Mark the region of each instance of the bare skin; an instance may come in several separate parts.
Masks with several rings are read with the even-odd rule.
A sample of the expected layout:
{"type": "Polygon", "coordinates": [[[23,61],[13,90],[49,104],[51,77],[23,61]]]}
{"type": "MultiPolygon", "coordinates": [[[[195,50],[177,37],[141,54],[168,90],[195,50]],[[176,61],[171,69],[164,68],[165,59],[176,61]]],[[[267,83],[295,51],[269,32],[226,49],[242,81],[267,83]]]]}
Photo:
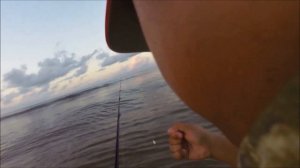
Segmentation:
{"type": "Polygon", "coordinates": [[[154,56],[163,75],[168,83],[181,99],[193,110],[212,122],[221,129],[225,136],[213,134],[200,127],[193,126],[188,124],[175,124],[169,130],[170,149],[175,159],[203,159],[210,156],[236,166],[237,148],[260,114],[274,98],[278,92],[299,70],[299,1],[173,1],[149,1],[133,0],[142,29],[148,45],[154,56]],[[191,148],[181,145],[183,140],[187,141],[191,148]]]}
{"type": "Polygon", "coordinates": [[[273,99],[281,88],[285,85],[288,80],[294,76],[299,69],[299,1],[179,1],[148,1],[134,0],[134,4],[148,45],[153,53],[163,75],[171,87],[184,102],[195,111],[217,125],[222,131],[237,147],[249,131],[253,123],[259,115],[273,99]]]}
{"type": "Polygon", "coordinates": [[[237,160],[237,149],[227,138],[222,135],[216,133],[212,133],[201,127],[197,125],[181,123],[176,123],[168,130],[169,140],[169,145],[172,155],[175,159],[179,159],[200,160],[205,159],[209,157],[212,157],[218,160],[221,160],[233,166],[236,166],[237,160]],[[184,145],[186,140],[189,145],[188,146],[184,145]]]}

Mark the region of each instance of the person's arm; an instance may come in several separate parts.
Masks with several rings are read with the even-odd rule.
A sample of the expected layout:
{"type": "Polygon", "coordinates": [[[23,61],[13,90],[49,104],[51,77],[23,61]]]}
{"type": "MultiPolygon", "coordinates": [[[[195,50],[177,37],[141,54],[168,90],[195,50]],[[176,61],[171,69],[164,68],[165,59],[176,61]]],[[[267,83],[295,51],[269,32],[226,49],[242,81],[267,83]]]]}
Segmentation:
{"type": "Polygon", "coordinates": [[[221,160],[229,164],[234,167],[237,167],[237,163],[238,150],[236,146],[235,146],[223,135],[211,133],[211,151],[212,157],[218,160],[221,160]]]}
{"type": "Polygon", "coordinates": [[[175,159],[179,159],[200,160],[205,159],[209,157],[212,157],[218,160],[224,161],[234,167],[238,166],[237,165],[237,147],[232,144],[225,136],[216,133],[212,133],[205,129],[197,125],[191,124],[177,123],[172,126],[168,131],[169,137],[169,145],[172,155],[175,159]]]}

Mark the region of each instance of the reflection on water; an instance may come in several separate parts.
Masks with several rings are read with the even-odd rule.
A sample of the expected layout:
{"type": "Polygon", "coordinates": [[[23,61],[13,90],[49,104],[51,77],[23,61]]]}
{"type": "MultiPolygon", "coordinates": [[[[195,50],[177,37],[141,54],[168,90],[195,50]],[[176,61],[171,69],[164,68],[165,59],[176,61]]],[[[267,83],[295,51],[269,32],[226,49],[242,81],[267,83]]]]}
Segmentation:
{"type": "MultiPolygon", "coordinates": [[[[80,93],[31,110],[1,120],[1,167],[42,167],[101,167],[105,168],[114,166],[115,139],[116,133],[116,126],[119,82],[107,86],[80,93]]],[[[170,89],[157,71],[152,72],[122,81],[121,101],[120,142],[120,167],[152,167],[225,167],[227,166],[211,159],[200,161],[177,161],[172,159],[169,153],[166,131],[172,123],[178,121],[198,123],[213,131],[218,131],[213,125],[195,114],[178,99],[170,89]],[[154,139],[157,144],[152,144],[154,139]]]]}

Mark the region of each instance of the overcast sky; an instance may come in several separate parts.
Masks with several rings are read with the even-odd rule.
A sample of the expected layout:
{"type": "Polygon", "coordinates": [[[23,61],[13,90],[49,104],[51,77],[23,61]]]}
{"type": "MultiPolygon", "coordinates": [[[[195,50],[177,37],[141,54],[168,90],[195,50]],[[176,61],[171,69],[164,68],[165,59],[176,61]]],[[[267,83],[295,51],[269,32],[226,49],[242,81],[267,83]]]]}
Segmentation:
{"type": "Polygon", "coordinates": [[[127,75],[155,66],[153,58],[150,53],[140,53],[118,54],[109,50],[105,41],[104,27],[105,9],[106,1],[1,1],[1,116],[8,114],[28,106],[32,105],[94,86],[119,78],[123,75],[127,75]]]}

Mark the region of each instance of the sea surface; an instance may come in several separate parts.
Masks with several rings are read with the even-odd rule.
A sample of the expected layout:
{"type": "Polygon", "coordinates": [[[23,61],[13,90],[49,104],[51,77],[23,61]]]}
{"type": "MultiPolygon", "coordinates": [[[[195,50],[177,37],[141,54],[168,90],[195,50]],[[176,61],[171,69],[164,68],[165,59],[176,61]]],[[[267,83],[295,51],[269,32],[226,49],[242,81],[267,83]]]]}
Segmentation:
{"type": "MultiPolygon", "coordinates": [[[[114,167],[115,153],[116,132],[117,114],[120,82],[115,82],[107,85],[89,90],[76,94],[42,105],[36,107],[15,115],[1,119],[1,168],[29,168],[90,167],[108,168],[114,167]]],[[[170,154],[167,141],[168,139],[166,131],[173,123],[179,121],[184,122],[197,123],[215,132],[219,130],[210,123],[193,112],[173,93],[157,70],[126,79],[121,82],[120,125],[119,168],[139,168],[143,167],[148,168],[203,167],[228,167],[222,163],[211,159],[200,161],[178,161],[173,159],[170,154]]]]}

